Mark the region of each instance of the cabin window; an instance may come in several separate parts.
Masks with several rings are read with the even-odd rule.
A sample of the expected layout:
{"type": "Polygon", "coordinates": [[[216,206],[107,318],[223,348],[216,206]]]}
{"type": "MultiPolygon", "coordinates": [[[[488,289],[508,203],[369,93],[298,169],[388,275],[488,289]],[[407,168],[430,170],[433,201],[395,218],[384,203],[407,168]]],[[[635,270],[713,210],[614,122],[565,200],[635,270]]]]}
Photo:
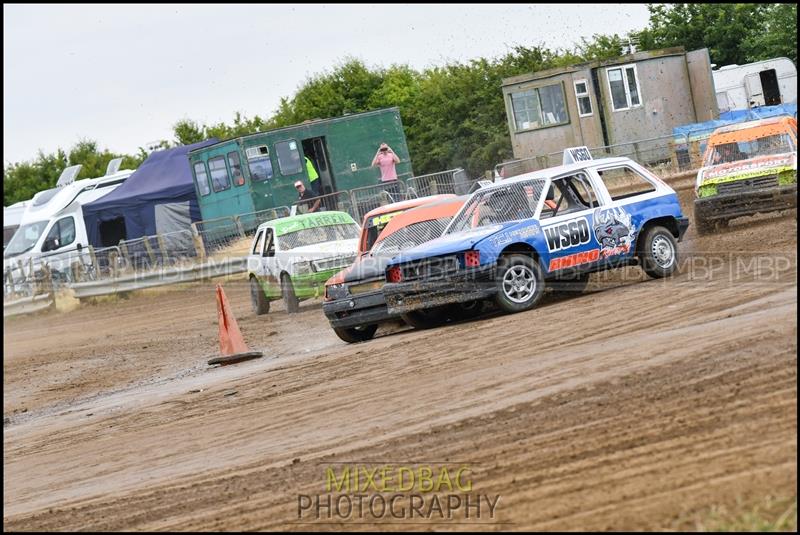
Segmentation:
{"type": "Polygon", "coordinates": [[[210,193],[210,189],[206,172],[205,165],[203,162],[198,162],[194,164],[195,180],[198,187],[198,190],[201,196],[205,196],[210,193]]]}
{"type": "Polygon", "coordinates": [[[575,93],[578,106],[579,116],[584,117],[591,116],[593,113],[591,101],[588,90],[588,85],[587,80],[578,80],[574,82],[575,93]]]}
{"type": "Polygon", "coordinates": [[[268,156],[267,156],[257,158],[248,160],[248,165],[250,172],[251,180],[255,182],[260,182],[273,178],[273,173],[272,162],[268,156]]]}
{"type": "Polygon", "coordinates": [[[245,152],[252,181],[257,182],[265,181],[273,177],[273,168],[268,147],[265,145],[246,148],[245,152]]]}
{"type": "Polygon", "coordinates": [[[611,97],[613,110],[616,111],[626,110],[635,107],[641,106],[640,92],[636,67],[634,64],[623,66],[610,68],[606,69],[609,86],[609,90],[611,97]]]}
{"type": "Polygon", "coordinates": [[[238,152],[231,152],[227,154],[228,161],[233,178],[234,185],[239,186],[244,185],[245,181],[241,166],[240,157],[238,152]]]}
{"type": "Polygon", "coordinates": [[[44,242],[42,252],[59,249],[74,242],[76,237],[74,217],[69,216],[59,220],[53,225],[44,242]]]}
{"type": "Polygon", "coordinates": [[[288,140],[275,143],[275,148],[278,158],[281,174],[285,176],[297,174],[303,171],[303,167],[296,140],[288,140]]]}
{"type": "Polygon", "coordinates": [[[231,185],[230,180],[224,156],[219,156],[208,161],[209,168],[213,190],[217,192],[229,189],[231,185]]]}
{"type": "Polygon", "coordinates": [[[561,83],[532,89],[511,94],[511,101],[515,124],[517,131],[535,129],[568,123],[568,116],[565,103],[564,91],[561,83]]]}

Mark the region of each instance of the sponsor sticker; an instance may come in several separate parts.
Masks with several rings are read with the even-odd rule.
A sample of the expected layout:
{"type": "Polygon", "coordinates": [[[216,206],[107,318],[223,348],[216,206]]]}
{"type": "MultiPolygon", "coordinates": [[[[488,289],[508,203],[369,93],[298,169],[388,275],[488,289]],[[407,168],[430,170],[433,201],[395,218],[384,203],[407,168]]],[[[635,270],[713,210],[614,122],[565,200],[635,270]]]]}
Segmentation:
{"type": "Polygon", "coordinates": [[[555,252],[579,246],[588,243],[591,238],[591,234],[588,221],[585,217],[550,226],[542,229],[546,238],[547,247],[550,252],[555,252]]]}

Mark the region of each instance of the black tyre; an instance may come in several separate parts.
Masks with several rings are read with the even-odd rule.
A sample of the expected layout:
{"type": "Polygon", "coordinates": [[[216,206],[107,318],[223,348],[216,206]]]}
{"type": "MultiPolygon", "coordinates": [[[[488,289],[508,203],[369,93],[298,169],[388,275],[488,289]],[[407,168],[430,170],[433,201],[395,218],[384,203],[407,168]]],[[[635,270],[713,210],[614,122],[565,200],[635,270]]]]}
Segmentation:
{"type": "Polygon", "coordinates": [[[532,257],[518,254],[512,254],[501,258],[498,263],[496,279],[497,291],[495,295],[495,302],[503,311],[512,313],[532,309],[541,297],[545,289],[545,285],[541,267],[532,257]]]}
{"type": "Polygon", "coordinates": [[[266,299],[263,289],[255,277],[250,277],[250,285],[251,303],[253,310],[256,315],[263,315],[268,313],[270,309],[270,303],[268,299],[266,299]]]}
{"type": "Polygon", "coordinates": [[[293,314],[298,312],[299,308],[299,299],[297,298],[289,275],[285,273],[281,275],[281,286],[283,299],[287,313],[293,314]]]}
{"type": "Polygon", "coordinates": [[[401,315],[401,317],[407,324],[416,329],[426,329],[436,327],[444,324],[447,320],[448,315],[446,314],[448,306],[440,306],[434,308],[417,310],[401,315]]]}
{"type": "Polygon", "coordinates": [[[644,236],[639,249],[639,259],[642,267],[646,274],[653,278],[661,278],[669,276],[677,269],[678,263],[678,258],[677,245],[674,237],[670,231],[664,227],[660,226],[652,226],[647,229],[644,236]]]}
{"type": "Polygon", "coordinates": [[[715,228],[714,222],[706,220],[702,211],[698,209],[697,205],[694,205],[693,218],[693,222],[697,230],[697,233],[701,235],[706,234],[712,232],[715,228]]]}
{"type": "Polygon", "coordinates": [[[356,343],[366,341],[372,339],[377,331],[378,325],[375,324],[346,328],[334,328],[334,331],[341,340],[348,343],[356,343]]]}

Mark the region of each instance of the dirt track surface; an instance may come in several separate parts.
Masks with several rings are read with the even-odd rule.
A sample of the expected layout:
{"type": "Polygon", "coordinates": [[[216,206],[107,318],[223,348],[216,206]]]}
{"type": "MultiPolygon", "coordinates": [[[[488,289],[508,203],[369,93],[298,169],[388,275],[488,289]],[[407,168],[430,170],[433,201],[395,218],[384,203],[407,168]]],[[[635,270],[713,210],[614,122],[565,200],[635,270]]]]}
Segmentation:
{"type": "Polygon", "coordinates": [[[252,316],[246,284],[227,283],[226,290],[249,348],[264,351],[267,358],[221,368],[207,368],[205,361],[216,354],[217,322],[212,284],[130,298],[72,311],[4,321],[4,528],[9,529],[208,530],[329,529],[337,525],[297,524],[297,495],[323,493],[323,468],[337,462],[470,462],[475,491],[500,496],[496,518],[485,524],[390,524],[385,529],[688,529],[708,506],[755,503],[767,495],[794,497],[797,481],[796,211],[747,219],[714,236],[698,238],[691,227],[679,250],[687,258],[718,260],[683,265],[680,273],[668,280],[649,280],[635,267],[593,280],[588,293],[573,298],[549,294],[535,310],[515,315],[494,316],[429,331],[396,330],[365,344],[345,345],[330,330],[318,303],[303,303],[300,314],[289,316],[277,305],[268,316],[252,316]],[[766,252],[771,260],[753,265],[754,254],[766,252]]]}

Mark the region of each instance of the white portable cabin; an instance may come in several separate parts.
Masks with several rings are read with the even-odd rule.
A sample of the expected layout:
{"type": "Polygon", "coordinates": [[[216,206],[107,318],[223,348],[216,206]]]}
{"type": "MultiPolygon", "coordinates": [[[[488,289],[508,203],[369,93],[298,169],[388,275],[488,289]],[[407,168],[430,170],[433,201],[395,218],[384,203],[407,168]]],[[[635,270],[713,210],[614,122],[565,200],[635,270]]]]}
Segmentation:
{"type": "Polygon", "coordinates": [[[797,99],[797,72],[796,67],[790,59],[783,57],[741,65],[730,65],[724,66],[712,72],[720,112],[735,110],[746,110],[754,107],[796,103],[797,99]]]}
{"type": "Polygon", "coordinates": [[[81,166],[66,169],[60,178],[56,187],[36,194],[27,204],[16,233],[4,250],[4,269],[17,268],[19,259],[26,263],[30,256],[38,266],[43,259],[59,270],[59,260],[67,259],[88,245],[88,239],[82,211],[82,206],[108,194],[125,181],[135,171],[131,170],[119,170],[119,162],[112,161],[105,176],[97,178],[73,181],[81,166]]]}

